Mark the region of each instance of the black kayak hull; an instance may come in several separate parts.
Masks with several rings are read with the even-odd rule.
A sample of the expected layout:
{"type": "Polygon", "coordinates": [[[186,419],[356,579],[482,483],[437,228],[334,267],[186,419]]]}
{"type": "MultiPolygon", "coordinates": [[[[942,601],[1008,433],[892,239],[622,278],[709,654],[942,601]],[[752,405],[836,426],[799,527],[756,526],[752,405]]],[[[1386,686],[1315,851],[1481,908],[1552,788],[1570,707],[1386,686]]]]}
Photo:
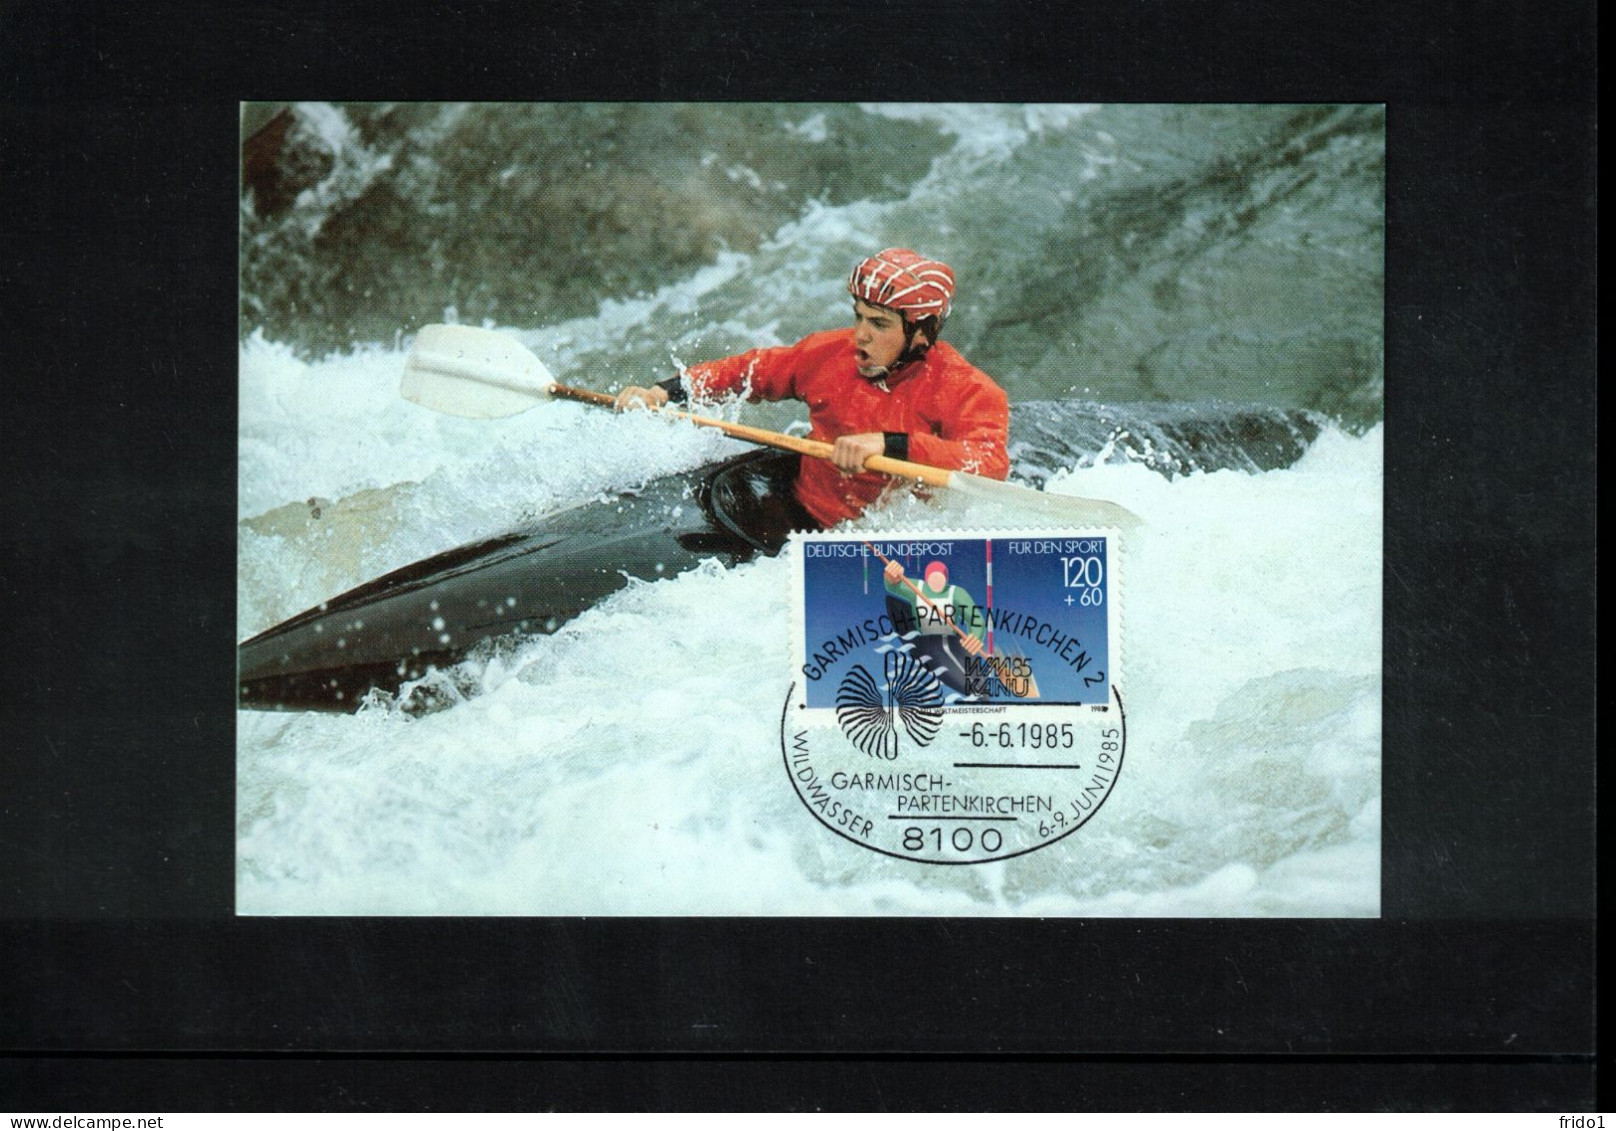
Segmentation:
{"type": "Polygon", "coordinates": [[[529,528],[454,549],[395,571],[334,598],[242,643],[238,649],[238,703],[248,709],[353,711],[376,692],[396,696],[406,683],[453,666],[492,642],[551,632],[636,579],[673,577],[712,557],[729,566],[780,550],[791,530],[812,523],[790,495],[799,457],[775,452],[753,452],[685,474],[663,477],[637,491],[555,514],[529,528]]]}

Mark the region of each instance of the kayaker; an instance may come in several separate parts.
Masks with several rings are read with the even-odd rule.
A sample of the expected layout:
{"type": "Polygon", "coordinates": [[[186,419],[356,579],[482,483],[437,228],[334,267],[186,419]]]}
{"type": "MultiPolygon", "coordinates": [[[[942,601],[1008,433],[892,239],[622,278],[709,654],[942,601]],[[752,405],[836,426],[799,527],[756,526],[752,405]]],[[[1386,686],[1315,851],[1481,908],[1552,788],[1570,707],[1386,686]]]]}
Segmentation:
{"type": "Polygon", "coordinates": [[[831,462],[804,456],[793,490],[797,501],[817,526],[828,527],[857,516],[893,482],[886,476],[861,470],[866,459],[877,454],[1003,480],[1008,475],[1008,399],[1001,387],[938,337],[952,306],[956,277],[947,265],[902,248],[889,248],[858,262],[846,286],[853,299],[853,326],[811,335],[792,346],[759,349],[690,367],[685,373],[650,387],[627,386],[615,399],[618,410],[742,394],[753,400],[799,399],[809,406],[810,437],[835,444],[831,462]]]}
{"type": "MultiPolygon", "coordinates": [[[[895,560],[885,566],[883,578],[887,593],[907,606],[916,629],[922,634],[950,637],[957,635],[966,651],[974,656],[983,652],[986,618],[970,594],[960,586],[950,584],[947,564],[933,560],[924,567],[922,585],[916,589],[905,583],[905,572],[901,563],[895,560]]],[[[909,631],[906,626],[901,626],[899,632],[909,631]]]]}

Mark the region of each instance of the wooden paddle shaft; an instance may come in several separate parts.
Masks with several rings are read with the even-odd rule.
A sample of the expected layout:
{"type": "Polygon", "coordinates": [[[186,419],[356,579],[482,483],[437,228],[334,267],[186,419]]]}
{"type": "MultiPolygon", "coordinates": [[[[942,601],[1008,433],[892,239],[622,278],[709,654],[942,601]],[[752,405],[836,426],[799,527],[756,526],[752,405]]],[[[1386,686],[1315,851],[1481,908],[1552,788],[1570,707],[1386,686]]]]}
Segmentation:
{"type": "MultiPolygon", "coordinates": [[[[995,655],[984,646],[982,657],[993,668],[1005,690],[1018,698],[1041,698],[1035,681],[1029,672],[1024,678],[1008,674],[1009,662],[1007,657],[995,655]]],[[[933,601],[905,575],[899,579],[922,601],[926,602],[935,612],[941,612],[937,602],[933,601]]],[[[889,567],[893,562],[873,544],[867,540],[862,540],[865,546],[889,567]]],[[[944,618],[963,641],[975,639],[951,619],[944,618]]]]}
{"type": "MultiPolygon", "coordinates": [[[[659,414],[685,420],[702,427],[712,428],[736,438],[829,461],[834,445],[821,441],[797,437],[668,408],[655,409],[659,414]]],[[[945,488],[951,485],[952,473],[942,469],[879,455],[865,459],[865,470],[883,473],[894,477],[918,480],[932,486],[945,488]]],[[[551,395],[608,407],[615,405],[615,396],[556,383],[551,386],[551,395]]]]}

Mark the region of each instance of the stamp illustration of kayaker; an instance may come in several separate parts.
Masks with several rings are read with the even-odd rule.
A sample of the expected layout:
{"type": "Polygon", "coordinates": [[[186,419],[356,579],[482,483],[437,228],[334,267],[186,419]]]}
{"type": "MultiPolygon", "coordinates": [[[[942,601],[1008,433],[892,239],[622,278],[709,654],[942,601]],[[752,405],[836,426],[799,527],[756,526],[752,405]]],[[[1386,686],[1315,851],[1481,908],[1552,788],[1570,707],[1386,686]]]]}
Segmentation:
{"type": "Polygon", "coordinates": [[[829,705],[824,677],[849,658],[879,659],[878,650],[897,646],[923,663],[943,685],[947,704],[994,703],[1104,705],[1112,676],[1106,657],[1114,633],[1114,556],[1111,536],[996,535],[981,538],[810,536],[804,541],[804,649],[798,672],[810,708],[829,705]]]}
{"type": "Polygon", "coordinates": [[[867,536],[837,533],[805,535],[792,545],[800,571],[795,681],[782,718],[782,754],[789,779],[806,809],[833,832],[875,851],[929,863],[978,863],[1034,851],[1074,832],[1097,812],[1117,781],[1125,748],[1125,719],[1115,681],[1119,623],[1113,533],[1060,534],[1030,531],[867,536]]]}
{"type": "MultiPolygon", "coordinates": [[[[901,561],[887,559],[883,575],[888,595],[888,612],[900,633],[916,632],[940,660],[939,676],[965,695],[991,697],[994,683],[1005,693],[1020,698],[1037,698],[1037,686],[1026,657],[1019,652],[995,650],[992,635],[993,620],[988,610],[976,603],[966,589],[950,582],[947,564],[939,559],[927,563],[923,570],[924,583],[919,585],[907,577],[901,561]]],[[[991,541],[984,542],[989,608],[992,594],[991,541]]]]}

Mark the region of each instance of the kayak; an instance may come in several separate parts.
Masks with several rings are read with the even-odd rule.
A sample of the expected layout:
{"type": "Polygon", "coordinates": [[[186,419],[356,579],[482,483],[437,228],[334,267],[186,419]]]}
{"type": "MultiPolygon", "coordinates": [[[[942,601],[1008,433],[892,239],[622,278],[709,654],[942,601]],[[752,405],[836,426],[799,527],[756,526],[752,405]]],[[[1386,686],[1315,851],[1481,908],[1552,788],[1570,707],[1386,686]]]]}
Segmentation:
{"type": "MultiPolygon", "coordinates": [[[[810,522],[791,494],[800,456],[764,449],[651,481],[639,489],[553,514],[528,527],[438,554],[345,592],[246,641],[238,646],[238,704],[244,708],[352,712],[374,693],[397,697],[405,686],[508,640],[551,633],[635,579],[652,580],[674,576],[714,557],[727,567],[781,551],[791,531],[810,522]]],[[[1120,433],[1134,436],[1143,450],[1134,456],[1170,477],[1186,466],[1261,470],[1293,463],[1319,433],[1319,420],[1295,411],[1156,408],[1150,418],[1102,417],[1083,404],[1039,403],[1020,407],[1022,421],[1012,433],[1012,451],[1021,477],[1040,487],[1052,468],[1068,467],[1079,453],[1100,450],[1120,433]]],[[[967,658],[952,637],[904,634],[948,687],[962,689],[967,658]]],[[[432,707],[435,691],[416,683],[406,707],[432,707]]]]}
{"type": "Polygon", "coordinates": [[[712,557],[729,566],[780,552],[793,528],[803,528],[806,518],[791,492],[800,456],[757,450],[685,473],[657,478],[638,490],[559,512],[523,529],[453,549],[392,572],[322,603],[242,643],[238,649],[238,704],[244,708],[353,712],[374,692],[396,696],[406,683],[457,664],[478,648],[501,639],[550,633],[635,579],[652,580],[677,575],[712,557]]]}

